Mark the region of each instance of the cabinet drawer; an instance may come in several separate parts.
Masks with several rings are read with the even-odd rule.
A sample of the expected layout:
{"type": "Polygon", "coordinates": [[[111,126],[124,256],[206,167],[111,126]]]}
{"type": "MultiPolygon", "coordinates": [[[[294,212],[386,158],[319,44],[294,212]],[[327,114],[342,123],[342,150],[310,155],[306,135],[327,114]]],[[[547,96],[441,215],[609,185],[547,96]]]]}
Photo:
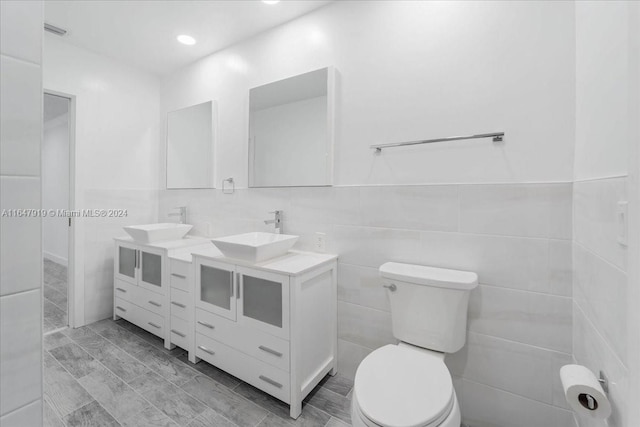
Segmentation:
{"type": "Polygon", "coordinates": [[[289,342],[285,340],[255,329],[236,324],[237,323],[200,309],[196,309],[196,331],[203,335],[216,340],[236,349],[246,354],[276,367],[283,371],[289,372],[290,366],[289,342]]]}
{"type": "Polygon", "coordinates": [[[170,262],[170,286],[187,292],[191,290],[189,285],[190,271],[191,264],[179,260],[171,259],[170,262]]]}
{"type": "Polygon", "coordinates": [[[190,336],[193,334],[192,331],[193,328],[188,321],[173,316],[171,317],[170,330],[171,342],[176,345],[186,350],[190,350],[190,336]]]}
{"type": "Polygon", "coordinates": [[[162,338],[164,338],[164,334],[165,324],[163,316],[159,315],[120,298],[115,298],[115,313],[119,316],[124,318],[132,323],[149,332],[162,338]]]}
{"type": "Polygon", "coordinates": [[[182,291],[178,289],[172,288],[171,291],[171,301],[170,305],[171,311],[171,315],[182,319],[186,321],[191,321],[193,309],[193,295],[187,292],[182,291]]]}
{"type": "Polygon", "coordinates": [[[140,307],[136,307],[136,324],[147,331],[160,337],[164,339],[164,319],[162,316],[152,312],[140,307]]]}
{"type": "Polygon", "coordinates": [[[125,319],[132,323],[136,324],[135,315],[135,305],[123,299],[116,297],[115,302],[114,308],[114,312],[116,315],[125,319]]]}
{"type": "Polygon", "coordinates": [[[159,294],[129,283],[118,279],[114,280],[114,291],[117,298],[127,301],[157,314],[163,315],[164,297],[159,294]]]}
{"type": "Polygon", "coordinates": [[[272,366],[225,345],[202,334],[196,332],[196,356],[201,359],[235,376],[277,398],[287,403],[290,403],[290,380],[289,373],[278,369],[272,366]]]}

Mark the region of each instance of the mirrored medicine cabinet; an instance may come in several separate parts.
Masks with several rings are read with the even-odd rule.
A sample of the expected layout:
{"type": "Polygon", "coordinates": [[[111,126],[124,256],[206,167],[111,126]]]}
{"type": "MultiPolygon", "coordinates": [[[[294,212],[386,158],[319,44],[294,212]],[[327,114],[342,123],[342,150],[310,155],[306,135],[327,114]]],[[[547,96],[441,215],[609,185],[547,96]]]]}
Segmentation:
{"type": "Polygon", "coordinates": [[[184,189],[215,188],[214,166],[215,164],[214,153],[216,128],[216,102],[210,101],[169,112],[167,116],[166,173],[166,183],[167,189],[184,189]]]}
{"type": "Polygon", "coordinates": [[[249,136],[249,187],[332,186],[333,164],[333,114],[335,73],[331,66],[263,85],[250,89],[249,136]]]}

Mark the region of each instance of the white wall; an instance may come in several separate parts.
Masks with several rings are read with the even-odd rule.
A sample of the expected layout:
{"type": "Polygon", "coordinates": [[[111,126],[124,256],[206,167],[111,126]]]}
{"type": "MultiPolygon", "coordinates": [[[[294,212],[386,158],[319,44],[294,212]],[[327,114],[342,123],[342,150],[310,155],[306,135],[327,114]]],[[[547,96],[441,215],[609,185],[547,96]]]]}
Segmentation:
{"type": "Polygon", "coordinates": [[[630,80],[638,77],[630,75],[629,60],[631,52],[629,48],[630,36],[630,29],[628,24],[629,2],[619,1],[615,2],[576,2],[576,123],[575,180],[612,177],[626,175],[628,167],[627,148],[628,141],[629,101],[631,94],[629,88],[630,80]]]}
{"type": "MultiPolygon", "coordinates": [[[[42,275],[41,220],[37,217],[14,217],[2,215],[0,222],[0,426],[42,426],[42,275]]],[[[43,12],[41,1],[20,2],[16,1],[1,1],[0,9],[0,209],[39,209],[41,200],[40,179],[41,171],[40,154],[42,134],[42,71],[41,64],[43,12]]]]}
{"type": "Polygon", "coordinates": [[[128,218],[75,218],[76,245],[77,249],[75,257],[78,267],[75,272],[76,288],[80,293],[75,302],[78,317],[76,326],[106,318],[112,314],[113,270],[113,237],[123,235],[122,225],[153,222],[156,217],[156,196],[158,171],[160,167],[158,128],[159,84],[155,76],[66,43],[56,36],[46,35],[45,39],[43,67],[45,88],[75,96],[75,121],[76,209],[128,209],[128,218]]]}
{"type": "Polygon", "coordinates": [[[471,296],[467,346],[447,359],[461,403],[463,417],[472,426],[510,427],[571,426],[574,420],[564,401],[557,370],[572,359],[571,214],[575,115],[574,8],[569,2],[353,2],[339,2],[205,58],[162,80],[162,121],[167,111],[211,99],[218,100],[220,121],[217,166],[220,177],[234,177],[239,189],[231,196],[216,190],[160,191],[159,219],[164,221],[173,206],[186,205],[196,234],[221,235],[272,228],[263,224],[270,210],[283,209],[285,232],[300,235],[299,248],[312,249],[314,231],[326,232],[328,250],[340,254],[338,306],[339,374],[352,377],[359,362],[375,348],[393,341],[388,301],[378,279],[377,267],[388,260],[478,271],[481,285],[471,296]],[[248,94],[249,88],[329,65],[338,71],[335,188],[241,189],[247,185],[248,94]],[[377,157],[369,148],[370,144],[498,130],[507,131],[506,143],[496,146],[490,141],[472,141],[390,150],[377,157]]]}
{"type": "Polygon", "coordinates": [[[218,100],[220,125],[217,169],[221,177],[234,177],[239,188],[247,185],[248,90],[252,87],[330,65],[335,66],[338,74],[335,171],[335,183],[340,185],[363,184],[399,184],[465,182],[529,182],[568,181],[572,180],[574,128],[574,11],[572,2],[449,2],[348,1],[338,2],[268,32],[203,59],[163,80],[162,121],[168,111],[212,99],[218,100]],[[495,145],[489,140],[476,140],[392,150],[376,157],[369,148],[371,144],[497,131],[506,130],[506,143],[495,145]]]}
{"type": "MultiPolygon", "coordinates": [[[[42,209],[69,209],[69,132],[68,113],[48,121],[44,125],[42,156],[42,209]]],[[[44,257],[63,265],[67,266],[68,260],[68,219],[61,216],[48,216],[42,219],[43,235],[43,251],[44,257]]]]}
{"type": "MultiPolygon", "coordinates": [[[[637,402],[631,396],[638,396],[638,377],[631,369],[638,369],[640,326],[637,307],[639,300],[638,284],[629,280],[629,272],[637,275],[638,259],[630,256],[629,249],[618,241],[621,228],[619,223],[618,202],[630,200],[630,213],[637,215],[639,198],[628,190],[637,191],[638,162],[629,162],[630,153],[637,156],[639,86],[638,46],[639,22],[637,8],[632,2],[576,2],[576,153],[575,160],[573,260],[574,266],[574,319],[573,326],[574,358],[597,373],[602,369],[611,383],[609,396],[613,406],[613,415],[606,421],[579,419],[579,426],[633,427],[637,425],[637,402]]],[[[638,243],[637,218],[630,218],[629,241],[635,248],[638,243]]]]}

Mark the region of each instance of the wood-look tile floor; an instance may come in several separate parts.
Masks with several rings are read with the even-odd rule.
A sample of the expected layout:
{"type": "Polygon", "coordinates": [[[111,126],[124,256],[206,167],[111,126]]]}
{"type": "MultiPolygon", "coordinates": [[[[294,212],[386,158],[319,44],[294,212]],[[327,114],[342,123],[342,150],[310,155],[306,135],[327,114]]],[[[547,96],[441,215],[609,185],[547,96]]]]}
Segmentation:
{"type": "Polygon", "coordinates": [[[67,276],[67,267],[44,258],[43,262],[44,320],[44,334],[66,327],[68,325],[67,318],[67,298],[68,293],[67,276]]]}
{"type": "Polygon", "coordinates": [[[78,329],[66,329],[45,336],[45,426],[88,426],[121,426],[142,427],[146,426],[233,427],[303,426],[308,427],[342,427],[350,425],[350,402],[352,382],[340,376],[326,378],[305,400],[302,414],[296,421],[288,417],[289,406],[203,361],[195,365],[188,362],[186,352],[178,348],[171,351],[164,349],[162,340],[125,321],[104,320],[78,329]]]}

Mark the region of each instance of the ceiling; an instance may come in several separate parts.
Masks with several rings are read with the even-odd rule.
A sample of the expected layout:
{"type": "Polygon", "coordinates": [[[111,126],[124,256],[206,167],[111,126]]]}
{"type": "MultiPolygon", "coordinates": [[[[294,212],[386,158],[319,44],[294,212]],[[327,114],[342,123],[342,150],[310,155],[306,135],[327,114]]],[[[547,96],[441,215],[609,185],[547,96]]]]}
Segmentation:
{"type": "Polygon", "coordinates": [[[209,1],[168,1],[162,0],[148,1],[119,1],[115,0],[89,1],[84,0],[66,1],[47,0],[45,4],[45,21],[69,31],[63,38],[68,42],[159,75],[168,74],[207,55],[298,17],[327,4],[332,1],[286,0],[274,5],[268,5],[259,0],[209,1]],[[177,42],[176,37],[182,34],[192,35],[198,41],[194,46],[187,46],[177,42]]]}

